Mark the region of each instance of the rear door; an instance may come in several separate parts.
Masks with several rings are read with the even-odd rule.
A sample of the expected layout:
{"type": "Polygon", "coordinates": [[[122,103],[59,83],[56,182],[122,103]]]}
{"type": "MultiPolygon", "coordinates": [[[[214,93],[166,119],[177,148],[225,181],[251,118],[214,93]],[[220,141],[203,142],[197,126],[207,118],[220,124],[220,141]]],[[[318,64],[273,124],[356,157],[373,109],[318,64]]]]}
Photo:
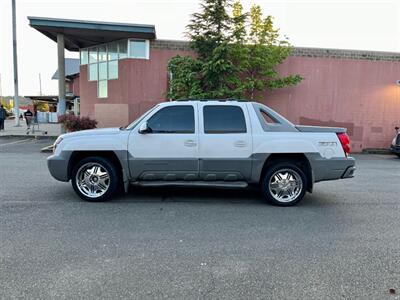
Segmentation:
{"type": "Polygon", "coordinates": [[[236,181],[249,179],[251,175],[252,157],[251,159],[252,149],[251,127],[246,103],[236,102],[199,102],[199,156],[200,178],[203,180],[216,181],[236,181]]]}
{"type": "Polygon", "coordinates": [[[128,145],[131,177],[136,180],[167,180],[171,181],[182,180],[194,180],[198,179],[198,140],[197,103],[184,102],[180,103],[175,102],[164,106],[160,107],[143,119],[133,130],[130,136],[128,145]],[[143,122],[147,122],[151,132],[143,134],[138,131],[143,122]]]}

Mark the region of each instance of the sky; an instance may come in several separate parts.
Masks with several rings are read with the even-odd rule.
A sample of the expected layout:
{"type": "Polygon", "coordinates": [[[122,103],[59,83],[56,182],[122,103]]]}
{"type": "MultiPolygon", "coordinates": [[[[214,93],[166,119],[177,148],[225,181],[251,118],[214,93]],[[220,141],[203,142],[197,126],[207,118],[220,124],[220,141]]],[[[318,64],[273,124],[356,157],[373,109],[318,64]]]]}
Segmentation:
{"type": "MultiPolygon", "coordinates": [[[[183,33],[192,13],[198,11],[200,0],[149,0],[145,1],[133,0],[17,0],[17,31],[19,86],[20,95],[39,95],[39,73],[42,80],[42,93],[48,95],[57,94],[57,80],[50,80],[57,67],[57,50],[55,43],[29,26],[27,16],[33,16],[101,21],[155,24],[158,39],[186,39],[183,33]]],[[[276,25],[294,46],[310,47],[351,49],[400,52],[400,0],[264,0],[241,0],[246,11],[253,4],[261,5],[264,15],[272,15],[276,25]]],[[[1,92],[3,96],[13,95],[12,35],[11,0],[0,0],[0,58],[1,92]]],[[[77,53],[66,52],[66,57],[78,57],[77,53]]]]}

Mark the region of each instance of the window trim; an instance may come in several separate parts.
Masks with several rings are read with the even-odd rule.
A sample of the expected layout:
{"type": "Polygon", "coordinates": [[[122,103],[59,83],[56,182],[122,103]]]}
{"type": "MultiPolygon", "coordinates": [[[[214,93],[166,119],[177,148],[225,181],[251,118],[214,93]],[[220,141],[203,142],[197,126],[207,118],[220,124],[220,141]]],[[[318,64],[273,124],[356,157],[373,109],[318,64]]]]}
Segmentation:
{"type": "Polygon", "coordinates": [[[184,107],[189,107],[192,109],[193,113],[193,131],[187,131],[183,130],[175,131],[166,131],[162,132],[156,131],[152,131],[146,134],[196,134],[196,118],[195,107],[192,105],[168,105],[170,106],[166,106],[162,107],[156,111],[144,121],[148,123],[156,114],[165,109],[171,108],[184,107]]]}
{"type": "Polygon", "coordinates": [[[246,120],[246,116],[244,111],[242,107],[237,105],[215,105],[209,104],[211,105],[205,105],[202,107],[203,127],[203,133],[206,134],[247,134],[248,132],[247,124],[246,120]],[[207,107],[234,107],[240,109],[243,115],[243,118],[245,127],[245,131],[211,131],[213,132],[206,131],[206,127],[205,129],[206,123],[205,118],[205,114],[204,109],[207,107]]]}

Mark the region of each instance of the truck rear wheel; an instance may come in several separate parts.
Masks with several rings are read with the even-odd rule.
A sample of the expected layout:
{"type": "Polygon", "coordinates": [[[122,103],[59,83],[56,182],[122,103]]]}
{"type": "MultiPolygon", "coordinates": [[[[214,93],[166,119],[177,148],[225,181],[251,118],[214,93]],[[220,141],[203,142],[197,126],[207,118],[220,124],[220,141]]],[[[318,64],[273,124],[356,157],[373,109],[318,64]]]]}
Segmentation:
{"type": "Polygon", "coordinates": [[[112,162],[105,158],[93,156],[94,157],[88,157],[81,160],[73,167],[71,177],[71,183],[76,193],[84,200],[92,202],[99,202],[107,200],[116,192],[118,185],[119,177],[116,168],[112,162]]]}
{"type": "Polygon", "coordinates": [[[291,206],[296,204],[304,197],[307,187],[307,181],[306,176],[300,168],[293,163],[289,162],[284,162],[271,165],[266,171],[262,185],[262,191],[264,196],[268,202],[280,206],[291,206]]]}

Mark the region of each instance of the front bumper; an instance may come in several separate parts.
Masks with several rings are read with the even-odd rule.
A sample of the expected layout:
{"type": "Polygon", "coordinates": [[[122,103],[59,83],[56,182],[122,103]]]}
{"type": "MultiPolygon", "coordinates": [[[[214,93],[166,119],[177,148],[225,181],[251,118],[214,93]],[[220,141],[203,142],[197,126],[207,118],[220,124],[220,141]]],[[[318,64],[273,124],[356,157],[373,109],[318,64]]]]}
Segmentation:
{"type": "Polygon", "coordinates": [[[60,181],[66,182],[69,181],[69,175],[68,168],[70,156],[71,154],[67,152],[61,152],[61,154],[59,155],[52,155],[47,158],[47,164],[50,174],[56,179],[60,181]]]}

